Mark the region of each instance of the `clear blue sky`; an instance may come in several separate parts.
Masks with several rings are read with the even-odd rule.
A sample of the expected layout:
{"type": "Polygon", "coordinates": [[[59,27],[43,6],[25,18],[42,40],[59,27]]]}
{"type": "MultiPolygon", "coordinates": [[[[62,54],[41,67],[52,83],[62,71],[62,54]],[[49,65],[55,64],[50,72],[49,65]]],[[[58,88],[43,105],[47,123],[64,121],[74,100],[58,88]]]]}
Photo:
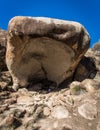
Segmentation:
{"type": "Polygon", "coordinates": [[[44,16],[49,17],[62,19],[75,21],[79,22],[85,26],[89,33],[91,37],[91,45],[96,42],[100,39],[100,0],[0,0],[0,28],[5,29],[7,29],[7,26],[9,21],[12,17],[20,15],[27,16],[44,16]]]}

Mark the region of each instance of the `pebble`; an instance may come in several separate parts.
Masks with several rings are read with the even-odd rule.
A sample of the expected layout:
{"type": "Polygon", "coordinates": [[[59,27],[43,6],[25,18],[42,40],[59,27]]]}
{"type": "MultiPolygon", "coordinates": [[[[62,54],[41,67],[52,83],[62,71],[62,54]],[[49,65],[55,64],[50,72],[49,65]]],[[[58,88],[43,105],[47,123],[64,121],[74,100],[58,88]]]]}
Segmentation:
{"type": "Polygon", "coordinates": [[[49,116],[51,112],[49,108],[48,107],[44,107],[43,112],[43,113],[45,116],[49,116]]]}
{"type": "Polygon", "coordinates": [[[81,86],[80,82],[76,81],[75,81],[71,83],[70,86],[70,94],[73,95],[78,95],[86,93],[85,92],[85,90],[81,88],[81,86]]]}
{"type": "Polygon", "coordinates": [[[25,95],[26,96],[21,96],[17,98],[17,103],[22,105],[25,104],[26,106],[29,105],[34,104],[34,100],[31,96],[25,95]]]}

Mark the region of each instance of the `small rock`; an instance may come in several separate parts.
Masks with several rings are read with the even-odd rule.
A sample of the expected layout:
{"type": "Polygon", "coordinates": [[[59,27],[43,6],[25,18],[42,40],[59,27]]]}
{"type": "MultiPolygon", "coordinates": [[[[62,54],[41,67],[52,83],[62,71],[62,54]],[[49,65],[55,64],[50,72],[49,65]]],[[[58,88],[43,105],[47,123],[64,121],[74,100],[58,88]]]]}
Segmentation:
{"type": "Polygon", "coordinates": [[[94,92],[96,90],[100,88],[100,82],[94,81],[96,80],[88,79],[84,79],[86,80],[82,81],[81,86],[82,84],[82,87],[86,89],[86,91],[90,92],[94,92]]]}
{"type": "Polygon", "coordinates": [[[25,95],[23,96],[18,97],[17,102],[19,104],[25,104],[26,106],[29,105],[33,104],[34,102],[33,98],[31,96],[25,95]]]}
{"type": "Polygon", "coordinates": [[[51,115],[53,115],[51,116],[58,119],[67,118],[68,118],[69,113],[67,109],[65,108],[67,107],[61,106],[55,106],[53,110],[52,111],[51,115]]]}
{"type": "Polygon", "coordinates": [[[97,130],[100,130],[100,121],[97,126],[97,130]]]}
{"type": "Polygon", "coordinates": [[[28,90],[26,88],[22,88],[18,90],[19,93],[24,94],[28,93],[28,90]]]}
{"type": "Polygon", "coordinates": [[[95,105],[91,103],[86,103],[84,104],[79,107],[78,106],[78,111],[81,116],[87,119],[92,120],[95,118],[96,118],[97,114],[97,110],[95,105]]]}
{"type": "Polygon", "coordinates": [[[85,91],[85,90],[81,88],[80,82],[76,81],[75,81],[71,83],[70,86],[70,93],[73,95],[79,95],[84,93],[85,91]]]}
{"type": "Polygon", "coordinates": [[[49,108],[48,107],[44,107],[43,113],[45,116],[49,116],[50,114],[51,113],[49,108]]]}

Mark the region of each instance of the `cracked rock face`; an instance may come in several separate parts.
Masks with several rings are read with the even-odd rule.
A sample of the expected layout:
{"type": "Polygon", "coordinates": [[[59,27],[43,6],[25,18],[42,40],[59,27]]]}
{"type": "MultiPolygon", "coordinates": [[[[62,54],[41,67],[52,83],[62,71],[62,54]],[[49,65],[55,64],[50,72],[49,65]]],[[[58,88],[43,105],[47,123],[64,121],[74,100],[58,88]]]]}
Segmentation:
{"type": "Polygon", "coordinates": [[[26,86],[27,86],[29,81],[35,78],[40,79],[47,79],[54,82],[58,85],[73,74],[74,70],[88,48],[90,39],[88,34],[84,27],[80,24],[76,22],[69,21],[65,21],[56,19],[37,17],[26,17],[18,16],[10,20],[8,28],[7,49],[6,56],[6,60],[7,66],[12,76],[13,82],[13,86],[14,90],[18,89],[20,85],[21,87],[26,86]]]}

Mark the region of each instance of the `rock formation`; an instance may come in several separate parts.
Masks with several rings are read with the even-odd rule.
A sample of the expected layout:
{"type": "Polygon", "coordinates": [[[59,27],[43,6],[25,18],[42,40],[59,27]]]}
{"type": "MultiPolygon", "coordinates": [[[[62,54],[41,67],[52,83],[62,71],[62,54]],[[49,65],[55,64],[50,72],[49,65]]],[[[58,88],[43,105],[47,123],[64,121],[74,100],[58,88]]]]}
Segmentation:
{"type": "Polygon", "coordinates": [[[38,79],[47,79],[54,82],[58,85],[62,82],[67,78],[71,76],[75,70],[75,69],[79,62],[82,58],[84,54],[87,50],[89,46],[89,40],[90,42],[89,36],[85,28],[80,24],[76,22],[70,21],[65,21],[56,19],[37,17],[26,17],[18,16],[10,20],[8,28],[7,48],[6,59],[7,66],[12,76],[13,82],[13,89],[16,90],[20,87],[27,86],[29,81],[37,78],[38,79]]]}

